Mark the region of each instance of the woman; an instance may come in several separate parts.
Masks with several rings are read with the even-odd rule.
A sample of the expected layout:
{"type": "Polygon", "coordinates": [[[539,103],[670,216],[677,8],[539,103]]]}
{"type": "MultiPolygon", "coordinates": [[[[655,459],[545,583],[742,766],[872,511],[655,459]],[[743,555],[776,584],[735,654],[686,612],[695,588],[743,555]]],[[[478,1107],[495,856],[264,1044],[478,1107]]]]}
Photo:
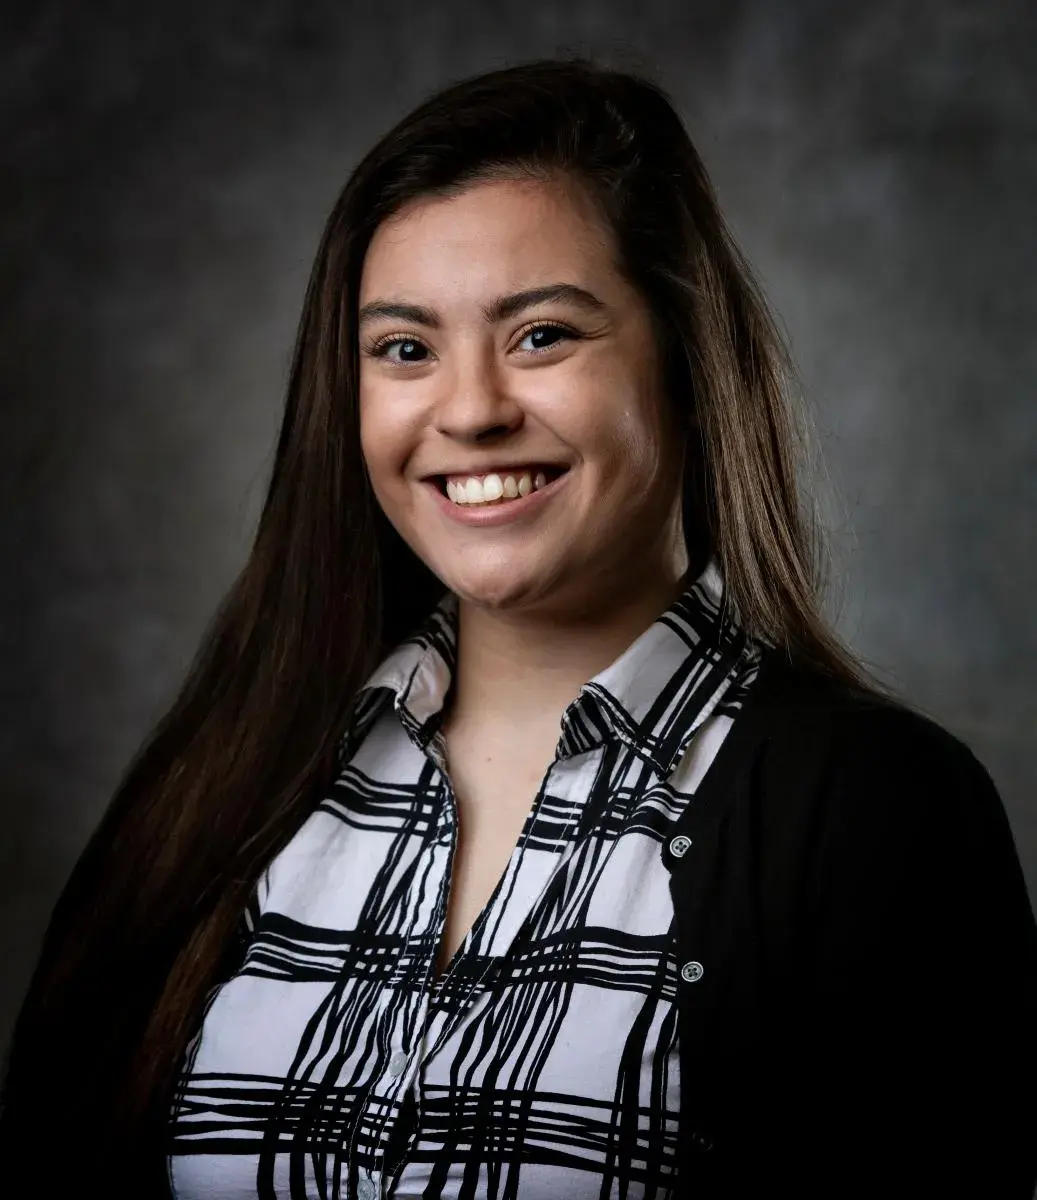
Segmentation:
{"type": "Polygon", "coordinates": [[[307,294],[275,466],[255,546],[176,702],[132,767],[58,903],[13,1043],[3,1124],[7,1167],[23,1162],[32,1194],[207,1197],[646,1197],[762,1194],[1029,1197],[1037,1171],[1032,1121],[1037,934],[1002,806],[985,771],[959,741],[880,692],[820,618],[810,522],[796,501],[795,436],[777,335],[719,214],[702,164],[665,96],[638,78],[572,60],[505,69],[449,88],[408,116],[360,162],[329,219],[307,294]]]}

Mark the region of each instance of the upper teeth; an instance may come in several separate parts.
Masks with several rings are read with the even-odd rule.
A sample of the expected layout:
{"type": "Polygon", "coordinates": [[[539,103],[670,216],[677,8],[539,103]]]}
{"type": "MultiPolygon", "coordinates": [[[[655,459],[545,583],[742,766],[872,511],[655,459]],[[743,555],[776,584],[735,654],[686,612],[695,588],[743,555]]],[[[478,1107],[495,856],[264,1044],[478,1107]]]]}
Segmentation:
{"type": "Polygon", "coordinates": [[[512,499],[523,496],[546,485],[547,479],[544,472],[539,471],[534,474],[530,472],[514,475],[501,476],[497,474],[489,474],[482,478],[471,477],[466,480],[446,480],[446,495],[456,504],[475,504],[493,502],[503,498],[512,499]]]}

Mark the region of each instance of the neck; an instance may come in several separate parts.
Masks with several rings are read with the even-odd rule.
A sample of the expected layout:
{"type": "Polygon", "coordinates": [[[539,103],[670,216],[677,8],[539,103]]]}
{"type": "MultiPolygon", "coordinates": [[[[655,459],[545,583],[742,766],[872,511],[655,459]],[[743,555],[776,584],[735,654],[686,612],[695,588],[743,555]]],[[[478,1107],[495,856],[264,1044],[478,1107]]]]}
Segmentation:
{"type": "Polygon", "coordinates": [[[678,596],[687,578],[677,569],[661,571],[624,595],[609,589],[607,603],[579,606],[562,615],[557,611],[499,611],[460,601],[458,615],[458,659],[447,723],[451,727],[472,722],[513,725],[556,733],[561,716],[583,685],[620,656],[678,596]]]}

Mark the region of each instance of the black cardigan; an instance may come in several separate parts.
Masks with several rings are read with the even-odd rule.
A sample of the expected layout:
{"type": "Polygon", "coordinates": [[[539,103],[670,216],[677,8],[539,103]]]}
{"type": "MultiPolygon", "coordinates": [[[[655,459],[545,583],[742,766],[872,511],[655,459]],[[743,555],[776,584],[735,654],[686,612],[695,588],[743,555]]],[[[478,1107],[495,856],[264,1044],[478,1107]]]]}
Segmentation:
{"type": "Polygon", "coordinates": [[[1037,930],[1005,812],[987,772],[961,742],[923,716],[801,673],[769,650],[749,700],[664,849],[676,914],[680,981],[681,1155],[678,1196],[696,1200],[718,1197],[967,1197],[983,1200],[1030,1200],[1037,1182],[1037,930]]]}

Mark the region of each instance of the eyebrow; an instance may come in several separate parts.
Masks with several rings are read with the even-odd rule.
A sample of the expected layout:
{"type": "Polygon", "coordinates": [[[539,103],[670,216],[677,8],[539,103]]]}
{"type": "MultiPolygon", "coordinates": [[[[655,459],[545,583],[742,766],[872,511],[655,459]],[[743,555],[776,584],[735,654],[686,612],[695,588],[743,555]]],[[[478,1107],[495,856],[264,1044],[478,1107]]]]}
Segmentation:
{"type": "MultiPolygon", "coordinates": [[[[481,309],[486,322],[496,323],[510,318],[527,309],[544,303],[561,301],[595,314],[605,312],[608,306],[588,290],[570,283],[556,283],[499,297],[481,309]]],[[[429,307],[388,300],[377,300],[363,306],[358,313],[358,324],[382,318],[397,319],[435,329],[441,328],[442,323],[437,313],[429,307]]]]}

